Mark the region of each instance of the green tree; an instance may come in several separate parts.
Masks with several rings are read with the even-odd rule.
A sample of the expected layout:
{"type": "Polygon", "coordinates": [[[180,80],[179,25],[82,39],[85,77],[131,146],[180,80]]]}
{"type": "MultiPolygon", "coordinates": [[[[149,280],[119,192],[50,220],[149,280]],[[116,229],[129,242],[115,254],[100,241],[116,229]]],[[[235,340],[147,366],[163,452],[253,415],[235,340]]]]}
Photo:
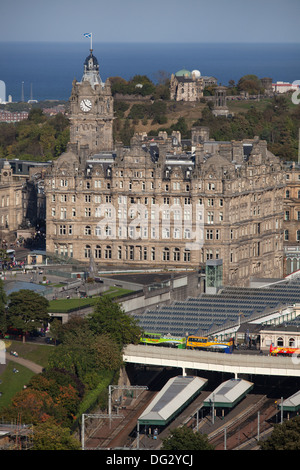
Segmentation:
{"type": "Polygon", "coordinates": [[[261,82],[257,76],[252,74],[251,74],[241,77],[237,85],[237,88],[239,92],[244,91],[244,92],[248,92],[250,94],[257,94],[263,92],[263,88],[262,87],[261,82]]]}
{"type": "Polygon", "coordinates": [[[267,440],[259,442],[261,450],[284,450],[288,451],[295,450],[300,450],[300,416],[298,416],[293,419],[283,422],[285,423],[275,425],[273,431],[271,435],[267,440]]]}
{"type": "Polygon", "coordinates": [[[112,371],[119,370],[122,363],[122,356],[119,344],[114,339],[106,334],[95,332],[91,329],[89,322],[85,319],[75,317],[67,323],[61,326],[58,337],[62,343],[54,349],[48,360],[49,367],[57,369],[63,370],[76,377],[88,388],[89,386],[91,374],[99,381],[102,371],[107,370],[112,371]]]}
{"type": "Polygon", "coordinates": [[[33,450],[80,450],[81,446],[79,441],[74,437],[70,433],[69,429],[58,425],[54,420],[49,420],[44,423],[42,423],[34,427],[33,440],[33,450]]]}
{"type": "Polygon", "coordinates": [[[4,285],[2,280],[0,280],[0,332],[6,332],[7,328],[6,308],[7,298],[6,294],[4,290],[4,285]]]}
{"type": "Polygon", "coordinates": [[[116,341],[120,348],[127,344],[132,343],[137,344],[140,337],[141,331],[134,318],[126,314],[119,305],[106,296],[100,297],[95,307],[94,312],[88,316],[88,319],[91,330],[97,335],[102,334],[106,334],[116,341]]]}
{"type": "Polygon", "coordinates": [[[176,450],[180,451],[185,450],[214,450],[213,446],[209,444],[207,436],[198,432],[194,433],[192,429],[185,426],[171,430],[169,436],[163,440],[162,450],[170,450],[174,451],[176,450]]]}
{"type": "Polygon", "coordinates": [[[40,328],[45,327],[49,319],[48,309],[49,303],[47,299],[39,294],[33,291],[25,289],[22,289],[17,292],[11,293],[8,297],[8,301],[7,322],[8,326],[19,329],[23,332],[23,341],[25,341],[25,332],[33,332],[40,328]]]}

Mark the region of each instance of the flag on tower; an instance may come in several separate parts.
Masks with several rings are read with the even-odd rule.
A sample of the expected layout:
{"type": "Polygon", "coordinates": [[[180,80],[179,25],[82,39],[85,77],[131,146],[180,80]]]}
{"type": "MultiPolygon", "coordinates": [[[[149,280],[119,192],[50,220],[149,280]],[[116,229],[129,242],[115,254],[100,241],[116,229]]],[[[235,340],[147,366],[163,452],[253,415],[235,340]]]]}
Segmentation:
{"type": "Polygon", "coordinates": [[[90,40],[90,48],[92,51],[92,33],[84,33],[84,37],[87,38],[91,39],[90,40]]]}

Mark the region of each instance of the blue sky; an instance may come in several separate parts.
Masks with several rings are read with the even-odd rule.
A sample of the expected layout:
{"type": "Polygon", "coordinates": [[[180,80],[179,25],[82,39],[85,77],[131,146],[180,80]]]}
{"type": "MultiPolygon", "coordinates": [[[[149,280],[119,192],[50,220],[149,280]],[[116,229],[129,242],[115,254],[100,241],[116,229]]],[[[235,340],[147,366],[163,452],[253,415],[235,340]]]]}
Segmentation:
{"type": "Polygon", "coordinates": [[[1,0],[0,9],[0,41],[26,41],[81,42],[85,32],[92,32],[94,42],[242,42],[300,42],[299,28],[300,0],[148,0],[1,0]]]}

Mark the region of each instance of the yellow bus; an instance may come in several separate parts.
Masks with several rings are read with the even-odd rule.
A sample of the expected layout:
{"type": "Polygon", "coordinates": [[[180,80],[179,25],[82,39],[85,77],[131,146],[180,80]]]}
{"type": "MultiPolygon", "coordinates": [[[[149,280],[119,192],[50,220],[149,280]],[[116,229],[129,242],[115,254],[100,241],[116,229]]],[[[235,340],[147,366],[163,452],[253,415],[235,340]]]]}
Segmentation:
{"type": "Polygon", "coordinates": [[[210,351],[228,353],[233,353],[234,342],[233,338],[223,341],[218,341],[208,337],[196,336],[195,335],[188,336],[186,344],[186,349],[210,351]]]}

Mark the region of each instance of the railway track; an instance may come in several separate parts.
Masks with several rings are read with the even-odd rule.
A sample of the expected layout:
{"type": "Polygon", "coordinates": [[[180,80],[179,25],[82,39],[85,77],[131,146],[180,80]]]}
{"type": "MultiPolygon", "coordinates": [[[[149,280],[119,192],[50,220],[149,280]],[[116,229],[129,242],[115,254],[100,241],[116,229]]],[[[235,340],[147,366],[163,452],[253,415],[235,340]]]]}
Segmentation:
{"type": "Polygon", "coordinates": [[[132,404],[121,410],[116,420],[116,415],[110,420],[108,414],[106,419],[102,418],[98,426],[94,427],[92,433],[86,438],[85,445],[85,449],[88,450],[107,449],[124,447],[127,443],[129,434],[133,431],[137,423],[137,419],[155,395],[156,391],[146,390],[145,389],[137,399],[133,400],[132,404]]]}
{"type": "Polygon", "coordinates": [[[220,427],[219,429],[208,436],[210,443],[214,446],[215,450],[224,450],[225,442],[225,428],[226,430],[226,450],[232,450],[244,447],[252,440],[252,447],[257,447],[258,428],[260,432],[260,435],[270,430],[273,426],[269,421],[277,412],[276,407],[274,407],[274,399],[265,398],[258,404],[252,407],[242,416],[238,416],[230,422],[220,427]],[[259,420],[259,427],[258,424],[258,418],[259,420]]]}

